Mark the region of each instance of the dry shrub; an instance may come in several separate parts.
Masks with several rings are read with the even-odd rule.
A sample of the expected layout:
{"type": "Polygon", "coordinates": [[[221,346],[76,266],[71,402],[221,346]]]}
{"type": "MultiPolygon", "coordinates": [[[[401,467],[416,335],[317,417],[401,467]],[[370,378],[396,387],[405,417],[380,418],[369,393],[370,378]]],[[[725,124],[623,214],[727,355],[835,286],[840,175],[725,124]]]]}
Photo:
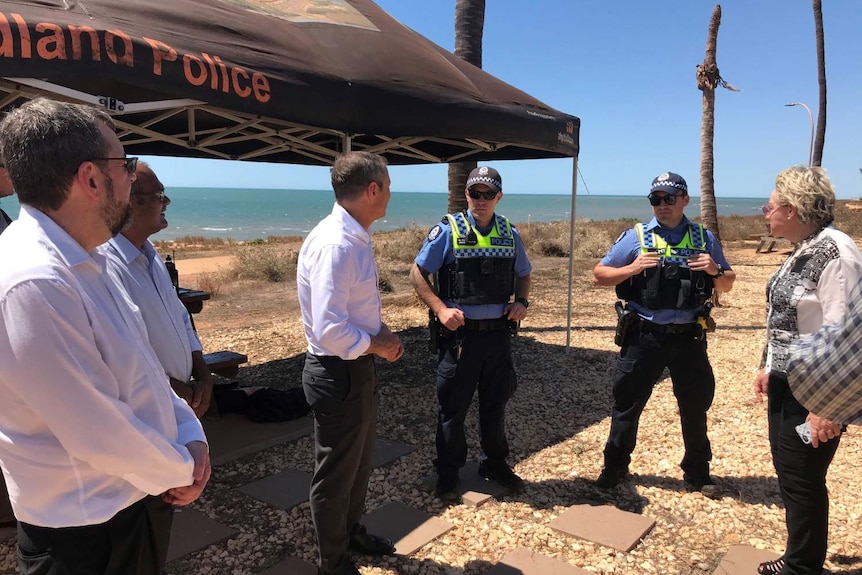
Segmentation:
{"type": "Polygon", "coordinates": [[[266,242],[269,244],[292,244],[301,245],[304,238],[301,236],[277,236],[271,235],[266,237],[266,242]]]}
{"type": "MultiPolygon", "coordinates": [[[[540,257],[544,256],[555,257],[568,257],[570,244],[570,223],[565,221],[544,223],[535,223],[519,227],[519,232],[530,255],[540,257]]],[[[598,258],[605,254],[616,236],[612,236],[608,222],[595,222],[583,220],[577,220],[575,227],[575,235],[574,258],[598,258]]],[[[631,227],[631,223],[625,222],[620,227],[631,227]]]]}
{"type": "Polygon", "coordinates": [[[400,263],[412,263],[422,246],[429,230],[414,225],[406,228],[385,232],[378,232],[374,234],[374,247],[375,259],[379,265],[389,263],[393,264],[400,263]]]}
{"type": "Polygon", "coordinates": [[[204,249],[221,248],[232,245],[236,242],[229,238],[194,236],[188,235],[186,236],[178,237],[172,240],[158,240],[153,243],[160,251],[167,250],[181,246],[186,249],[196,248],[197,249],[204,249]]]}
{"type": "Polygon", "coordinates": [[[244,279],[261,280],[278,283],[295,277],[296,271],[298,250],[266,245],[246,245],[236,251],[233,267],[230,274],[237,279],[244,279]]]}
{"type": "Polygon", "coordinates": [[[210,293],[211,298],[215,299],[218,295],[222,287],[229,279],[228,273],[221,269],[213,272],[202,272],[196,275],[195,277],[197,289],[205,291],[210,293]]]}
{"type": "Polygon", "coordinates": [[[836,202],[835,213],[835,217],[836,227],[842,231],[855,238],[862,238],[862,206],[858,200],[849,201],[845,200],[840,200],[836,202]]]}

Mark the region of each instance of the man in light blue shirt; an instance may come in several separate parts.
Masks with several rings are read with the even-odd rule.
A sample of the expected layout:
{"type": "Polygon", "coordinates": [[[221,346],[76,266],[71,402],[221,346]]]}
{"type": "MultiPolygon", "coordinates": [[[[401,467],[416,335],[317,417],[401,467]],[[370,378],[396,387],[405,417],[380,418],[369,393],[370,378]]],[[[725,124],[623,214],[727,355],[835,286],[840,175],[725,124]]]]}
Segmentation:
{"type": "Polygon", "coordinates": [[[445,502],[459,501],[459,471],[466,463],[467,448],[464,427],[466,416],[474,395],[478,390],[480,432],[483,457],[479,465],[479,474],[515,491],[523,490],[524,482],[505,461],[510,451],[505,432],[505,407],[517,388],[517,376],[512,362],[510,324],[526,318],[531,280],[531,265],[517,229],[495,210],[503,195],[501,175],[494,167],[482,166],[471,171],[465,186],[465,195],[469,209],[462,213],[450,214],[430,230],[410,272],[411,284],[436,319],[431,328],[442,332],[438,342],[437,392],[439,408],[436,438],[437,458],[434,463],[437,473],[436,496],[445,502]],[[433,286],[428,278],[433,274],[437,280],[433,286]]]}
{"type": "Polygon", "coordinates": [[[640,415],[665,368],[670,370],[674,393],[678,402],[685,452],[681,465],[688,488],[713,496],[719,493],[708,471],[712,454],[707,432],[707,413],[714,397],[715,379],[707,354],[706,334],[709,300],[713,291],[730,291],[735,277],[713,233],[685,218],[684,211],[690,200],[685,180],[676,173],[666,172],[653,179],[648,197],[655,216],[650,222],[638,225],[622,234],[594,270],[594,283],[604,286],[616,286],[617,296],[626,302],[626,310],[620,310],[620,323],[628,328],[617,343],[622,347],[616,363],[613,388],[614,403],[609,438],[604,450],[604,467],[595,484],[601,489],[613,488],[626,476],[635,446],[640,415]]]}
{"type": "Polygon", "coordinates": [[[189,313],[179,299],[163,261],[148,238],[167,226],[165,211],[171,200],[164,192],[164,186],[146,163],[139,161],[131,193],[131,221],[121,233],[116,235],[101,248],[108,258],[109,270],[126,289],[132,300],[139,308],[147,329],[149,341],[169,378],[172,389],[190,405],[198,417],[202,416],[209,406],[213,388],[213,380],[204,358],[200,341],[192,325],[189,313]]]}

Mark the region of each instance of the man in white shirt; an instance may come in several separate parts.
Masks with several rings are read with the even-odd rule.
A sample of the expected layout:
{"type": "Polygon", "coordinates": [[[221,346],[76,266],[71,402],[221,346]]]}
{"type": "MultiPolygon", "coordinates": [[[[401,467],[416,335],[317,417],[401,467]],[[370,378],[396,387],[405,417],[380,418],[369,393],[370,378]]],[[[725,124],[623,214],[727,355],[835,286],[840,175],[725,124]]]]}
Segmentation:
{"type": "Polygon", "coordinates": [[[128,219],[130,190],[137,158],[127,158],[107,114],[95,108],[38,98],[7,114],[0,124],[0,152],[22,206],[20,216],[0,237],[0,422],[0,460],[18,523],[18,568],[23,575],[48,573],[160,575],[165,562],[171,519],[171,504],[186,505],[198,498],[211,473],[203,429],[188,405],[169,389],[166,376],[147,339],[145,324],[123,288],[107,274],[105,257],[95,249],[120,230],[128,219]]]}
{"type": "Polygon", "coordinates": [[[314,413],[315,467],[310,490],[310,506],[319,548],[318,574],[358,575],[359,571],[347,555],[348,549],[371,555],[391,554],[394,550],[389,540],[368,533],[359,522],[363,512],[375,441],[378,406],[378,383],[373,355],[377,355],[391,362],[401,357],[403,349],[400,339],[382,322],[378,278],[369,229],[373,222],[385,215],[390,196],[390,180],[385,160],[378,155],[365,152],[351,152],[338,157],[332,169],[331,178],[336,200],[332,213],[317,225],[302,244],[297,265],[297,290],[308,346],[302,380],[306,397],[314,413]]]}
{"type": "Polygon", "coordinates": [[[171,200],[164,194],[164,186],[146,163],[137,162],[136,178],[131,187],[131,222],[100,249],[108,259],[108,269],[126,289],[132,300],[139,308],[147,329],[149,341],[170,380],[172,389],[190,405],[199,418],[209,408],[213,385],[212,376],[203,356],[201,343],[192,325],[189,313],[179,299],[163,261],[148,238],[168,226],[164,213],[171,200]]]}

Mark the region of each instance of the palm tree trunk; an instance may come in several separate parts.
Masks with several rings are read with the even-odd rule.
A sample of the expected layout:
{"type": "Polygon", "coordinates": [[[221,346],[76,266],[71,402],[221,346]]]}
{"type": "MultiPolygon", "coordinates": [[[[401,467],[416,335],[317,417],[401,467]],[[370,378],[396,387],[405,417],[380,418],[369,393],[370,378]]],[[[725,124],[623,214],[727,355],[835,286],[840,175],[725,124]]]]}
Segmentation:
{"type": "MultiPolygon", "coordinates": [[[[482,41],[484,25],[485,5],[485,0],[456,0],[455,13],[455,55],[480,68],[482,67],[482,41]]],[[[452,213],[466,209],[467,205],[464,191],[467,178],[470,172],[477,166],[476,162],[449,163],[448,172],[448,196],[447,211],[452,213]]]]}
{"type": "Polygon", "coordinates": [[[821,0],[813,0],[813,7],[815,23],[819,94],[819,106],[813,151],[812,166],[821,166],[825,138],[827,109],[827,93],[825,63],[825,55],[823,22],[821,4],[821,0]]]}
{"type": "Polygon", "coordinates": [[[701,217],[705,226],[712,231],[716,238],[720,241],[714,187],[714,127],[715,89],[719,82],[720,76],[716,62],[717,44],[717,37],[721,16],[721,5],[715,5],[709,24],[704,63],[697,67],[697,84],[702,93],[701,161],[700,174],[701,206],[701,217]]]}

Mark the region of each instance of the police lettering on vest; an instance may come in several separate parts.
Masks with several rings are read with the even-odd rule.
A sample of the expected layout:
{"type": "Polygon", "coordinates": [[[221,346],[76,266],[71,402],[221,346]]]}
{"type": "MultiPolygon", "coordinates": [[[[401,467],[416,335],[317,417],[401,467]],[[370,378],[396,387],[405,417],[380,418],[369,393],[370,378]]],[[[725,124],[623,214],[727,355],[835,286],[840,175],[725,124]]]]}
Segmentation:
{"type": "Polygon", "coordinates": [[[451,228],[455,263],[443,265],[438,273],[439,296],[462,305],[505,304],[514,292],[515,241],[510,222],[504,216],[495,215],[494,224],[487,235],[483,235],[471,225],[465,213],[456,213],[445,216],[451,228]]]}
{"type": "Polygon", "coordinates": [[[713,279],[704,272],[691,270],[688,266],[688,258],[706,252],[706,232],[701,224],[691,223],[688,230],[679,243],[674,245],[669,244],[655,232],[645,233],[644,224],[637,224],[634,228],[640,243],[640,253],[658,253],[660,261],[658,266],[646,270],[617,285],[616,292],[620,299],[637,303],[649,309],[696,309],[703,305],[712,295],[713,287],[713,279]]]}

